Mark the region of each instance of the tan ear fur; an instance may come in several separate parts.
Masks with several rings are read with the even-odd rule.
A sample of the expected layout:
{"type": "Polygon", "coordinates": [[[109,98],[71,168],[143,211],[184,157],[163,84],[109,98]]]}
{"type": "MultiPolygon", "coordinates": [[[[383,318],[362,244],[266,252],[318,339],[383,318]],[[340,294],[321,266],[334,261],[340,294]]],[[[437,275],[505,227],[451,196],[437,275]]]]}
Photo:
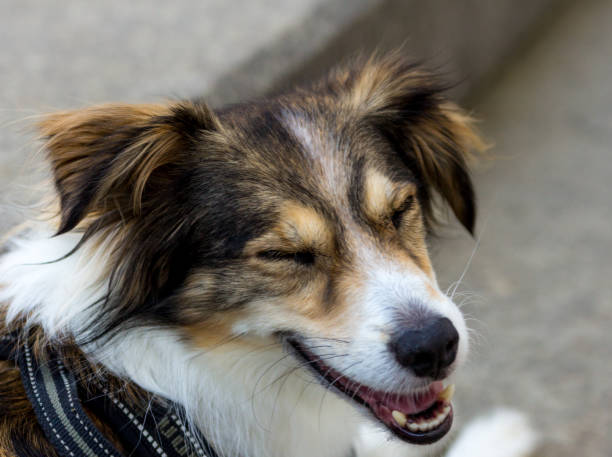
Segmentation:
{"type": "Polygon", "coordinates": [[[365,60],[358,61],[353,71],[347,71],[344,79],[350,88],[346,96],[345,101],[352,109],[356,110],[362,115],[384,116],[395,114],[404,107],[396,104],[416,90],[420,92],[429,87],[433,92],[438,90],[437,81],[431,78],[431,74],[425,71],[417,64],[408,63],[397,50],[382,57],[376,54],[365,60]]]}
{"type": "MultiPolygon", "coordinates": [[[[486,150],[486,145],[474,128],[474,121],[455,105],[449,102],[441,103],[439,113],[430,120],[425,120],[409,128],[410,133],[407,137],[409,149],[416,159],[424,179],[447,203],[457,218],[469,232],[473,233],[476,215],[475,196],[468,168],[470,164],[475,162],[476,155],[486,150]]],[[[430,217],[434,218],[433,207],[429,213],[430,217]]]]}
{"type": "Polygon", "coordinates": [[[168,164],[180,162],[182,153],[201,131],[215,128],[216,121],[211,112],[203,104],[178,103],[169,105],[157,104],[138,105],[112,104],[50,114],[38,124],[52,168],[61,203],[61,222],[59,233],[72,229],[87,215],[100,214],[113,207],[122,212],[138,215],[142,208],[143,192],[153,173],[168,164]]]}
{"type": "MultiPolygon", "coordinates": [[[[445,88],[436,77],[418,65],[407,62],[397,51],[382,57],[374,56],[348,70],[338,72],[344,85],[343,98],[345,104],[361,118],[375,125],[391,142],[405,161],[416,168],[427,188],[435,191],[443,198],[466,229],[472,233],[475,223],[475,198],[468,170],[468,163],[474,154],[485,149],[485,145],[474,128],[474,121],[454,104],[448,101],[442,94],[445,88]]],[[[433,222],[435,218],[431,199],[427,199],[429,203],[425,206],[426,216],[433,222]]]]}

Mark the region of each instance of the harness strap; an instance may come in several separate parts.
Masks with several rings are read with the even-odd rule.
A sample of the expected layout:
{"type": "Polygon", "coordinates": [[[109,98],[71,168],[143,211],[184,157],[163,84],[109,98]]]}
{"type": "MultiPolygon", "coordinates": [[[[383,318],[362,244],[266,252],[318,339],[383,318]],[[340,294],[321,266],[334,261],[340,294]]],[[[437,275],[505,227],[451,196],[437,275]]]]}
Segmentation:
{"type": "Polygon", "coordinates": [[[50,360],[46,363],[38,365],[33,357],[28,343],[24,341],[18,356],[18,363],[21,370],[22,381],[27,395],[37,416],[39,424],[43,429],[47,438],[59,454],[66,457],[76,457],[80,456],[91,457],[103,456],[114,457],[122,456],[107,439],[95,428],[82,408],[78,399],[75,379],[65,368],[59,360],[50,360]]]}
{"type": "Polygon", "coordinates": [[[110,424],[124,446],[130,457],[217,457],[214,451],[198,431],[189,429],[181,419],[182,411],[179,407],[168,402],[153,402],[145,408],[136,408],[126,405],[102,385],[94,385],[95,389],[79,387],[74,375],[66,368],[57,354],[52,353],[44,360],[37,361],[26,337],[16,349],[20,332],[0,338],[0,358],[5,360],[14,359],[19,367],[25,391],[45,435],[61,457],[123,457],[110,441],[99,431],[82,408],[81,397],[91,410],[106,423],[110,424]]]}

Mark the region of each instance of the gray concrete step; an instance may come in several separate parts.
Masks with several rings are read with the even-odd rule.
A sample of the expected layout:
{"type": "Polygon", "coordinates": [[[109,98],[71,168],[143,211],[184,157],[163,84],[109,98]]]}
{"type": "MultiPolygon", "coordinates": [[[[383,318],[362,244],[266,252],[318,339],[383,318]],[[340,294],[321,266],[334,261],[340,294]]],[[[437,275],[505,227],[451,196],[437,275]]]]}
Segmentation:
{"type": "MultiPolygon", "coordinates": [[[[29,187],[36,181],[31,172],[30,152],[36,148],[28,128],[36,114],[64,108],[109,101],[149,101],[172,97],[188,97],[205,94],[216,104],[260,94],[274,87],[310,77],[359,49],[395,47],[407,40],[406,51],[419,57],[434,54],[448,64],[447,69],[467,81],[460,89],[465,91],[499,63],[520,40],[521,35],[560,0],[530,0],[517,8],[512,0],[433,0],[426,2],[414,0],[234,0],[130,1],[111,0],[103,2],[21,0],[4,2],[0,20],[0,193],[12,203],[24,190],[14,191],[18,185],[29,187]]],[[[20,218],[13,204],[1,205],[0,232],[20,218]]]]}
{"type": "MultiPolygon", "coordinates": [[[[612,390],[610,384],[612,373],[612,147],[612,1],[590,0],[573,4],[513,66],[507,68],[502,78],[476,101],[476,111],[483,120],[482,129],[495,145],[491,152],[494,159],[477,173],[477,191],[481,198],[480,244],[470,269],[458,290],[468,295],[458,296],[478,333],[470,367],[461,373],[457,393],[460,411],[465,419],[496,405],[509,405],[528,411],[543,435],[542,457],[609,457],[612,453],[612,390]]],[[[436,265],[445,285],[459,278],[474,246],[472,239],[448,236],[437,248],[436,265]]]]}

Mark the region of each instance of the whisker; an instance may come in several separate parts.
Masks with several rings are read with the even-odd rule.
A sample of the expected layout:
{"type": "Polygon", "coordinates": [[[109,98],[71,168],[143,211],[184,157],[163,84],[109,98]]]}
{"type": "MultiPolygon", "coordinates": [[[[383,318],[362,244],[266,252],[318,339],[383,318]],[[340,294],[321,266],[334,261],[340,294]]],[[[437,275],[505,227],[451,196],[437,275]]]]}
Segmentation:
{"type": "Polygon", "coordinates": [[[297,370],[310,364],[314,363],[318,360],[327,360],[332,358],[343,357],[347,356],[349,354],[327,354],[319,355],[317,360],[307,361],[299,362],[297,366],[287,369],[268,384],[258,390],[258,386],[261,381],[266,375],[271,370],[285,359],[292,357],[292,354],[286,354],[269,365],[259,377],[254,387],[250,398],[253,415],[260,426],[265,430],[267,430],[267,428],[263,426],[257,415],[257,409],[255,406],[255,396],[260,394],[282,379],[283,381],[277,392],[271,417],[272,420],[274,414],[278,397],[290,375],[297,370]]]}
{"type": "Polygon", "coordinates": [[[468,259],[464,269],[459,278],[456,282],[452,291],[450,295],[450,299],[452,300],[458,288],[463,280],[469,269],[471,265],[475,255],[480,246],[482,238],[487,226],[490,216],[490,212],[486,218],[483,224],[481,231],[477,237],[475,245],[468,259]]]}
{"type": "MultiPolygon", "coordinates": [[[[318,416],[319,422],[319,429],[321,426],[321,416],[324,400],[327,393],[334,385],[337,381],[344,377],[343,375],[339,375],[339,376],[335,378],[332,382],[327,385],[322,395],[319,407],[319,412],[318,416]]],[[[345,372],[357,365],[359,365],[363,361],[358,361],[342,369],[343,372],[345,372]]],[[[329,373],[329,368],[325,374],[326,377],[329,373]]]]}
{"type": "Polygon", "coordinates": [[[306,340],[310,340],[315,339],[329,341],[338,342],[348,344],[351,342],[350,339],[335,338],[323,337],[301,337],[301,339],[306,340]]]}

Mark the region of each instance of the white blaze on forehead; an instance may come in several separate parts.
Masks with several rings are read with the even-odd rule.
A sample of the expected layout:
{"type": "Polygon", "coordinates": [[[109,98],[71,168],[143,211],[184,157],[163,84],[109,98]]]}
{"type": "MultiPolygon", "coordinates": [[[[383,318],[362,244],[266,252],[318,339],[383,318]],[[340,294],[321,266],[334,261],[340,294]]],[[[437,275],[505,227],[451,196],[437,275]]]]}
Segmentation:
{"type": "MultiPolygon", "coordinates": [[[[284,111],[280,118],[289,131],[302,146],[306,156],[310,160],[313,167],[313,174],[320,186],[321,191],[325,192],[335,203],[345,202],[348,189],[349,178],[345,147],[331,132],[322,130],[316,126],[304,116],[288,111],[284,111]]],[[[338,209],[344,207],[339,205],[338,209]]]]}
{"type": "MultiPolygon", "coordinates": [[[[345,229],[346,240],[351,250],[356,256],[360,258],[362,248],[367,244],[372,242],[371,234],[365,232],[355,220],[351,213],[348,198],[350,179],[350,165],[347,147],[330,132],[319,128],[304,116],[286,110],[282,116],[284,124],[302,146],[306,156],[311,162],[313,175],[321,192],[328,198],[345,229]]],[[[373,189],[373,200],[386,198],[387,193],[391,193],[391,183],[382,173],[376,173],[374,186],[383,185],[381,189],[373,189]]]]}

